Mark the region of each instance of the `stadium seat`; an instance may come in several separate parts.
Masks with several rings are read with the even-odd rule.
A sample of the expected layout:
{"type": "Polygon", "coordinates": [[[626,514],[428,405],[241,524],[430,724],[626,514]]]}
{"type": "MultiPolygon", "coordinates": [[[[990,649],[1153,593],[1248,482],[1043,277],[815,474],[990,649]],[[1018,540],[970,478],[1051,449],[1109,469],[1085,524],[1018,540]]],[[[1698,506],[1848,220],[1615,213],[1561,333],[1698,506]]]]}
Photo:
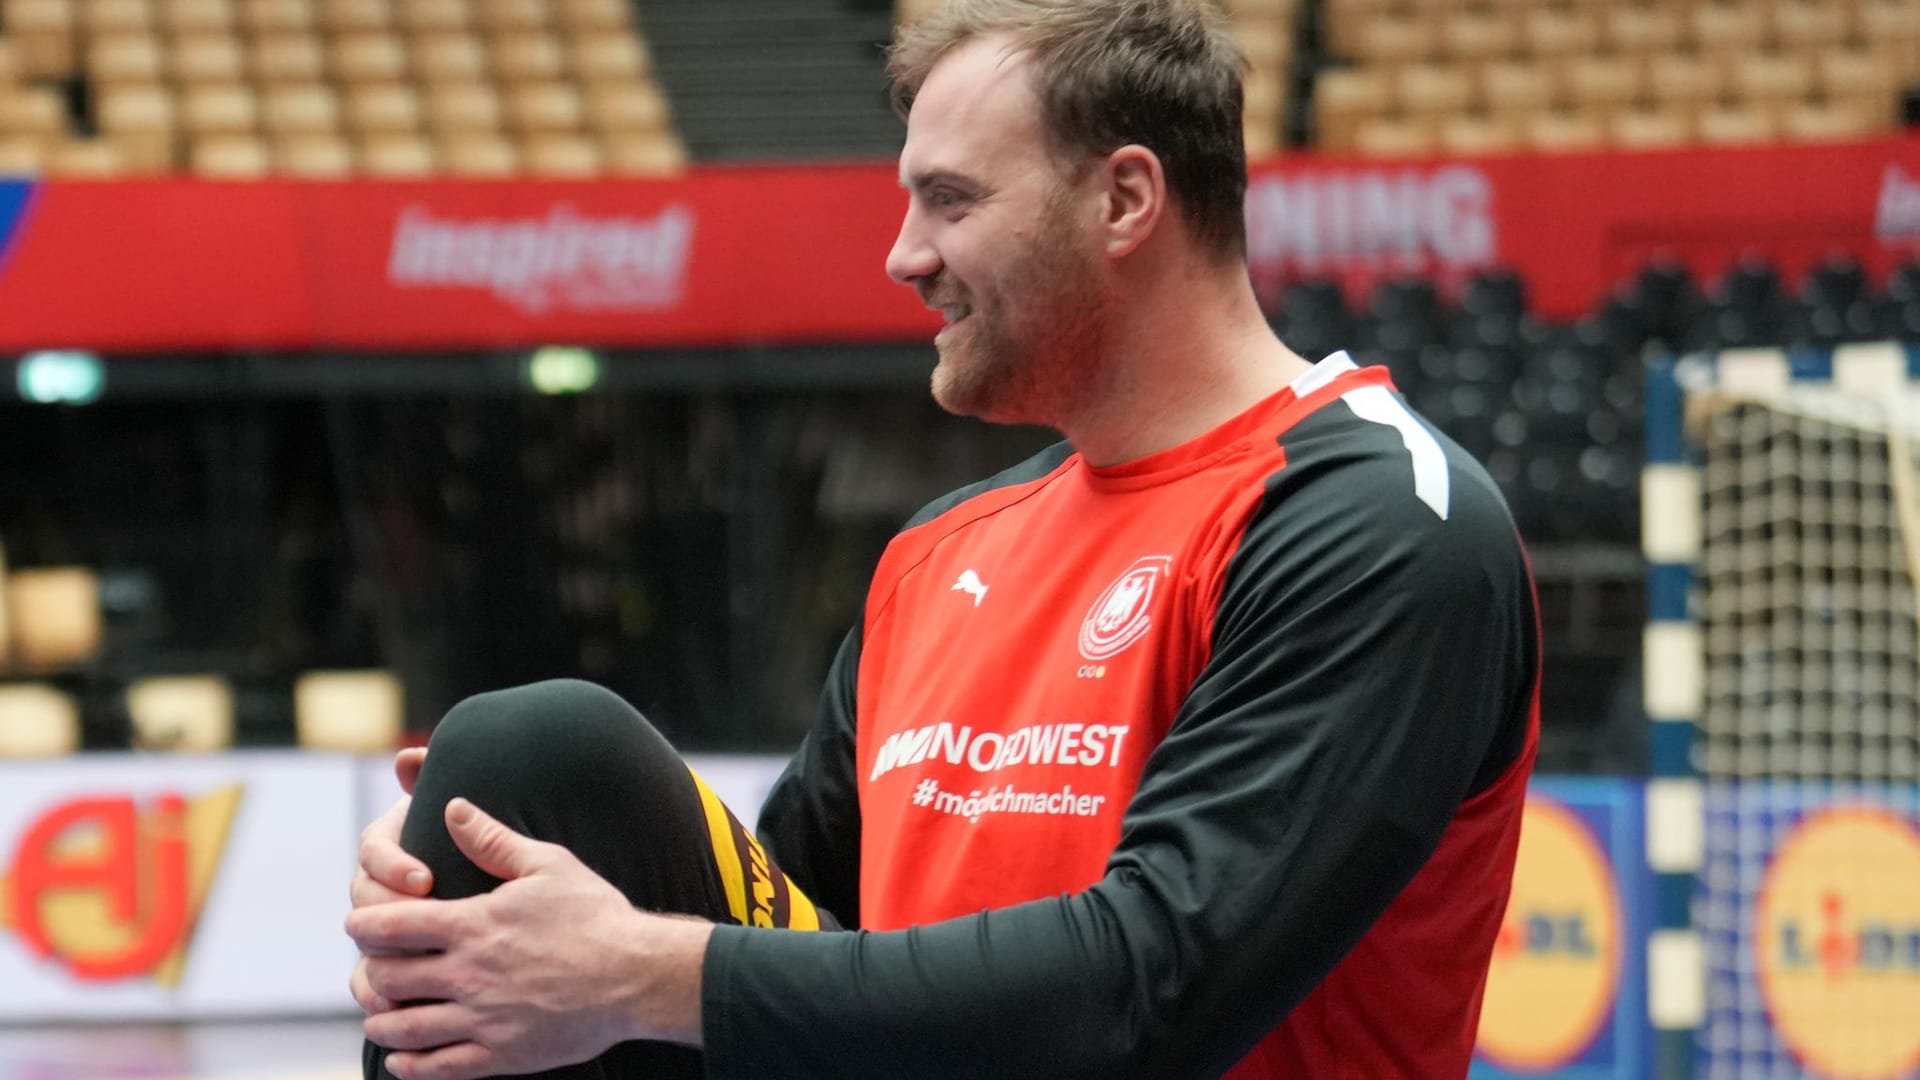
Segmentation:
{"type": "Polygon", "coordinates": [[[492,85],[476,82],[429,86],[427,93],[427,112],[430,126],[436,131],[444,133],[477,132],[496,132],[502,129],[504,112],[499,96],[492,85]]]}
{"type": "Polygon", "coordinates": [[[601,171],[603,164],[601,152],[594,140],[582,135],[559,132],[530,134],[521,140],[522,168],[529,175],[548,178],[584,178],[593,176],[601,171]]]}
{"type": "Polygon", "coordinates": [[[369,753],[391,751],[398,743],[404,727],[404,692],[399,680],[389,671],[370,670],[309,672],[297,679],[294,691],[296,735],[299,745],[307,749],[369,753]]]}
{"type": "Polygon", "coordinates": [[[246,135],[257,131],[259,126],[258,103],[252,91],[242,84],[209,84],[187,86],[183,92],[181,102],[182,128],[190,142],[200,136],[217,135],[246,135]]]}
{"type": "Polygon", "coordinates": [[[406,48],[399,36],[379,31],[358,31],[334,37],[331,52],[333,69],[339,78],[350,85],[357,83],[383,83],[402,80],[408,77],[410,66],[406,48]]]}
{"type": "Polygon", "coordinates": [[[365,135],[384,134],[407,134],[419,131],[422,126],[423,110],[419,95],[411,85],[399,83],[355,85],[348,88],[346,99],[346,124],[349,130],[365,135]]]}
{"type": "Polygon", "coordinates": [[[125,697],[136,749],[204,753],[226,750],[232,743],[234,731],[234,693],[228,680],[217,675],[155,677],[139,679],[128,686],[125,697]]]}
{"type": "Polygon", "coordinates": [[[269,86],[262,95],[261,117],[263,129],[269,133],[284,135],[333,133],[341,129],[339,99],[331,86],[316,83],[269,86]]]}
{"type": "Polygon", "coordinates": [[[417,178],[430,176],[439,171],[438,161],[430,143],[418,135],[400,132],[371,133],[360,142],[357,155],[361,172],[369,176],[389,178],[417,178]]]}
{"type": "Polygon", "coordinates": [[[468,132],[447,134],[440,143],[439,158],[448,175],[466,177],[504,177],[516,175],[520,170],[520,154],[513,142],[495,132],[468,132]]]}
{"type": "Polygon", "coordinates": [[[254,36],[267,36],[285,34],[311,35],[316,27],[316,14],[311,0],[240,0],[239,23],[254,36]]]}
{"type": "Polygon", "coordinates": [[[277,174],[309,179],[337,179],[346,177],[354,173],[354,159],[351,145],[343,136],[323,133],[281,135],[271,143],[272,167],[277,174]]]}
{"type": "MultiPolygon", "coordinates": [[[[16,570],[6,578],[7,606],[11,621],[12,657],[18,669],[38,671],[72,667],[92,659],[101,647],[102,627],[98,575],[90,569],[78,567],[16,570]]],[[[48,170],[86,164],[69,151],[70,144],[57,143],[49,149],[48,170]]]]}
{"type": "Polygon", "coordinates": [[[177,39],[194,35],[215,34],[226,36],[230,41],[237,22],[236,10],[230,0],[162,0],[158,10],[158,22],[163,31],[177,39]]]}
{"type": "Polygon", "coordinates": [[[483,81],[489,77],[485,51],[479,39],[472,34],[456,32],[440,32],[414,38],[414,67],[427,83],[467,83],[483,81]]]}
{"type": "Polygon", "coordinates": [[[310,84],[319,82],[327,77],[326,56],[319,39],[314,35],[296,32],[276,32],[255,38],[250,49],[250,62],[255,76],[270,88],[277,84],[310,84]]]}
{"type": "Polygon", "coordinates": [[[192,141],[189,157],[190,169],[203,178],[229,180],[258,179],[266,177],[271,169],[267,145],[259,139],[248,135],[229,134],[203,136],[192,141]]]}
{"type": "Polygon", "coordinates": [[[246,66],[240,43],[230,33],[203,33],[179,36],[174,42],[170,57],[175,77],[185,87],[208,83],[233,84],[245,76],[246,66]]]}
{"type": "Polygon", "coordinates": [[[507,87],[505,94],[506,118],[510,128],[525,133],[563,133],[580,131],[585,127],[586,107],[578,90],[569,83],[555,81],[543,83],[531,83],[507,87]]]}
{"type": "Polygon", "coordinates": [[[71,697],[50,686],[30,683],[0,684],[0,758],[40,758],[66,756],[75,753],[81,748],[81,723],[78,709],[71,697]]]}

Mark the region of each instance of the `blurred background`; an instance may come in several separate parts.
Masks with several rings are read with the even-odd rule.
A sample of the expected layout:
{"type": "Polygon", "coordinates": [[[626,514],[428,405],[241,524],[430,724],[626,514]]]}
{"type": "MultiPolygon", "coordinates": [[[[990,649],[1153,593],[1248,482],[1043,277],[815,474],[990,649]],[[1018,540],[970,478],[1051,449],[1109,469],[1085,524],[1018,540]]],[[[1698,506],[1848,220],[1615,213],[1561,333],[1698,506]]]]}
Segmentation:
{"type": "MultiPolygon", "coordinates": [[[[468,693],[560,675],[601,681],[639,705],[747,817],[810,721],[821,678],[887,539],[925,501],[1025,457],[1055,436],[948,417],[926,395],[936,318],[880,269],[902,210],[882,51],[896,24],[938,4],[851,0],[0,0],[0,861],[0,1080],[130,1075],[330,1076],[353,1063],[340,918],[357,829],[394,794],[386,761],[468,693]]],[[[1227,5],[1246,53],[1250,271],[1276,331],[1298,352],[1385,364],[1416,409],[1488,464],[1534,557],[1547,649],[1538,795],[1482,1030],[1484,1075],[1913,1078],[1920,1068],[1920,736],[1910,545],[1920,544],[1906,431],[1920,276],[1920,0],[1239,0],[1227,5]]]]}

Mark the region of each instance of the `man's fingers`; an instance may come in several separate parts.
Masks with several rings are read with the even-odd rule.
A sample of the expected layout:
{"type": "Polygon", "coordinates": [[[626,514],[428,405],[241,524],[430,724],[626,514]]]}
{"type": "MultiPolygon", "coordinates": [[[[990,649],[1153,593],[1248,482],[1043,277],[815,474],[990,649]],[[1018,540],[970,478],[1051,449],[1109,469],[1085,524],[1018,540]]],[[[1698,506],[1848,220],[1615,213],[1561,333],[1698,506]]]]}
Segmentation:
{"type": "Polygon", "coordinates": [[[464,798],[456,798],[447,803],[446,822],[455,844],[478,868],[504,881],[525,877],[544,867],[550,859],[549,846],[515,832],[464,798]]]}
{"type": "Polygon", "coordinates": [[[395,771],[396,777],[403,791],[410,795],[413,793],[422,767],[427,757],[428,749],[420,746],[399,751],[395,760],[395,771]]]}
{"type": "Polygon", "coordinates": [[[368,960],[363,957],[356,964],[349,981],[349,990],[354,1000],[365,1013],[372,1015],[388,1011],[394,1007],[391,1001],[383,997],[373,990],[369,973],[368,960]]]}
{"type": "Polygon", "coordinates": [[[454,985],[446,970],[446,959],[438,954],[371,958],[362,962],[370,989],[376,996],[389,1002],[451,999],[456,997],[454,985]]]}
{"type": "Polygon", "coordinates": [[[458,1004],[437,1002],[400,1008],[368,1017],[363,1025],[366,1037],[377,1045],[393,1050],[425,1050],[457,1044],[472,1035],[473,1016],[470,1010],[458,1004]]]}
{"type": "Polygon", "coordinates": [[[349,913],[345,928],[364,956],[442,950],[449,946],[467,921],[463,901],[406,900],[357,909],[349,913]]]}
{"type": "Polygon", "coordinates": [[[388,1071],[399,1080],[476,1080],[499,1073],[493,1051],[474,1043],[468,1042],[445,1047],[426,1054],[415,1052],[394,1052],[386,1057],[385,1064],[388,1071]]]}
{"type": "Polygon", "coordinates": [[[408,853],[400,846],[399,839],[411,797],[404,797],[363,832],[359,854],[360,868],[376,883],[405,896],[426,896],[430,891],[432,883],[431,872],[421,860],[408,853]]]}

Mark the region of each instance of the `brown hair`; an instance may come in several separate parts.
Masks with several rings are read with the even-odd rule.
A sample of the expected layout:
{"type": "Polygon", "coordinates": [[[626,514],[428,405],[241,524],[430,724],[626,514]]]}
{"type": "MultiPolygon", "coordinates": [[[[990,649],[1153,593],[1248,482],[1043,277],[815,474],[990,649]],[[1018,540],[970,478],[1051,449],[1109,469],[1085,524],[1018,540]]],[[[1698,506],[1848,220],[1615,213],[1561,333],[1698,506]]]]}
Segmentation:
{"type": "Polygon", "coordinates": [[[933,67],[950,50],[974,37],[1002,33],[1035,62],[1035,84],[1048,137],[1069,160],[1104,155],[1128,143],[1144,146],[1160,158],[1168,186],[1199,243],[1223,257],[1244,257],[1247,168],[1242,126],[1244,60],[1224,12],[1211,0],[950,0],[940,9],[900,29],[890,54],[893,104],[903,118],[933,67]]]}

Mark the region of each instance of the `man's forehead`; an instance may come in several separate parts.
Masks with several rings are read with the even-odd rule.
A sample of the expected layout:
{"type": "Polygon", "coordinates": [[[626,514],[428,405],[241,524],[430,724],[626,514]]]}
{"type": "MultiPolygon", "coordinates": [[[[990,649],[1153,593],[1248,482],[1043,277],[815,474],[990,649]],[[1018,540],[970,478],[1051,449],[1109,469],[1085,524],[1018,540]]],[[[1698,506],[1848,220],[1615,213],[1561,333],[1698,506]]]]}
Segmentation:
{"type": "Polygon", "coordinates": [[[1031,59],[1002,36],[987,36],[970,40],[952,49],[936,63],[914,99],[908,118],[907,140],[900,159],[902,185],[911,187],[938,173],[967,175],[991,164],[992,159],[1029,141],[1038,147],[1040,131],[1037,102],[1031,81],[1031,59]]]}

